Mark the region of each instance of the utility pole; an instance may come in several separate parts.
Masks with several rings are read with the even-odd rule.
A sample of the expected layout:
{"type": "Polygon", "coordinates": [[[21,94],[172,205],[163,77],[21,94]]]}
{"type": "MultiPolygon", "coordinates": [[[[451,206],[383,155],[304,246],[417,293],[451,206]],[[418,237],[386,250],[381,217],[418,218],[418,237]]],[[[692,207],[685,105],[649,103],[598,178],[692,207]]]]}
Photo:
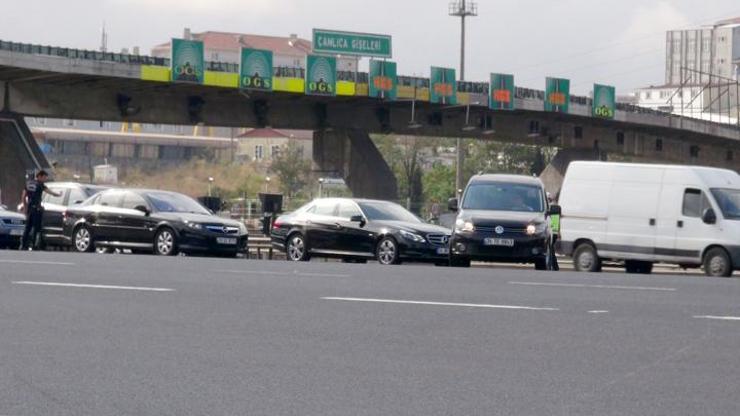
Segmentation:
{"type": "MultiPolygon", "coordinates": [[[[472,1],[460,0],[449,3],[449,16],[460,17],[461,23],[461,36],[460,59],[460,74],[459,76],[461,81],[465,81],[465,50],[466,28],[465,23],[468,16],[473,17],[477,16],[477,3],[472,1]]],[[[455,191],[458,198],[460,197],[460,193],[465,184],[463,182],[463,173],[464,155],[461,138],[457,138],[456,143],[456,170],[455,191]]]]}

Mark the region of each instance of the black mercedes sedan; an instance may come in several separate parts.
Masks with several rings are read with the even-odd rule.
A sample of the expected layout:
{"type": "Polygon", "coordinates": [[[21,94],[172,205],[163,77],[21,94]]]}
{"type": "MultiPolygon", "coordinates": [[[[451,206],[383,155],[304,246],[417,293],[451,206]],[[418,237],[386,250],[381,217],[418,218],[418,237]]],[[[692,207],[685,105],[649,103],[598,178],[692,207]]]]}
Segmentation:
{"type": "Polygon", "coordinates": [[[425,223],[400,205],[390,202],[375,200],[339,198],[325,198],[312,201],[294,212],[277,218],[272,227],[271,236],[273,245],[286,252],[288,259],[294,261],[308,261],[312,256],[341,258],[346,261],[365,262],[369,259],[375,259],[382,264],[398,264],[404,261],[432,262],[445,266],[448,262],[448,243],[451,230],[441,227],[425,223]]]}
{"type": "Polygon", "coordinates": [[[181,252],[191,254],[210,254],[231,257],[246,251],[248,238],[246,226],[239,222],[218,217],[190,197],[178,193],[156,190],[132,189],[110,189],[97,194],[81,204],[68,208],[64,214],[64,234],[77,252],[90,252],[98,248],[127,248],[136,253],[145,252],[161,255],[174,255],[181,252]]]}

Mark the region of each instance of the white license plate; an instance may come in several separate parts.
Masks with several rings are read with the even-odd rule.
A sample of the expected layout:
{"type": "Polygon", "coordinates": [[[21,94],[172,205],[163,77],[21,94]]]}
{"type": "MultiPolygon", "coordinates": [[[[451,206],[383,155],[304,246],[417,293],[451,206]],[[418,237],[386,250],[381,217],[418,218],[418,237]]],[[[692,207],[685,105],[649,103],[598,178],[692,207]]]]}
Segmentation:
{"type": "Polygon", "coordinates": [[[22,229],[14,229],[10,230],[10,235],[15,236],[19,236],[23,235],[24,230],[22,229]]]}
{"type": "Polygon", "coordinates": [[[438,249],[436,251],[438,255],[445,255],[449,254],[449,249],[445,247],[441,248],[436,248],[438,249]]]}
{"type": "Polygon", "coordinates": [[[484,245],[491,246],[498,246],[513,247],[514,245],[514,241],[513,239],[491,238],[485,238],[484,241],[484,245]]]}
{"type": "Polygon", "coordinates": [[[229,238],[219,237],[217,238],[217,242],[218,244],[229,245],[236,245],[237,243],[237,239],[235,238],[229,238]]]}

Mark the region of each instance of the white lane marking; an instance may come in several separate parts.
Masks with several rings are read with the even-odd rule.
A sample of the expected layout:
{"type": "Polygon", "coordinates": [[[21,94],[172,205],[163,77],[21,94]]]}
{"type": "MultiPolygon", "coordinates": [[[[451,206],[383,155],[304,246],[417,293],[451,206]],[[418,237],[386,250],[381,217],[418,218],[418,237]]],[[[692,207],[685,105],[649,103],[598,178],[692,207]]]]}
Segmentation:
{"type": "Polygon", "coordinates": [[[698,315],[693,318],[702,319],[720,320],[735,321],[740,321],[740,316],[722,316],[702,315],[698,315]]]}
{"type": "Polygon", "coordinates": [[[71,283],[43,282],[37,281],[13,281],[12,284],[25,285],[52,286],[59,287],[85,288],[108,289],[142,291],[165,292],[175,291],[170,288],[146,287],[125,286],[111,285],[83,284],[71,283]]]}
{"type": "Polygon", "coordinates": [[[552,283],[540,282],[528,282],[510,281],[509,284],[517,285],[538,286],[563,287],[588,288],[613,289],[628,290],[658,291],[676,291],[676,288],[662,287],[627,286],[611,285],[585,284],[552,283]]]}
{"type": "Polygon", "coordinates": [[[383,303],[402,304],[424,305],[443,306],[450,306],[467,307],[480,308],[503,309],[521,310],[544,311],[558,311],[558,308],[542,307],[536,307],[509,305],[480,304],[464,303],[441,302],[425,301],[401,300],[386,299],[364,298],[342,297],[323,297],[320,299],[327,300],[363,302],[383,303]]]}
{"type": "Polygon", "coordinates": [[[257,274],[268,275],[291,276],[307,276],[330,277],[351,277],[351,275],[347,274],[316,273],[306,272],[300,272],[296,271],[288,272],[262,271],[250,270],[218,270],[218,272],[226,273],[239,274],[257,274]]]}
{"type": "Polygon", "coordinates": [[[587,312],[593,314],[602,314],[610,312],[607,310],[591,310],[587,312]]]}
{"type": "Polygon", "coordinates": [[[7,263],[24,264],[28,264],[51,265],[58,265],[71,266],[76,264],[74,263],[66,262],[44,261],[37,261],[15,260],[0,260],[0,263],[7,263]]]}

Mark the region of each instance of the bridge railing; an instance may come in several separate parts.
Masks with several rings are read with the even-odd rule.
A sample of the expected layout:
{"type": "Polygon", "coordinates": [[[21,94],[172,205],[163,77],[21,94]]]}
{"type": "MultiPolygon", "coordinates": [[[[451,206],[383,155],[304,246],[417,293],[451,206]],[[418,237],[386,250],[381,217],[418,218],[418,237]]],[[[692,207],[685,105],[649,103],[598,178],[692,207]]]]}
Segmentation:
{"type": "Polygon", "coordinates": [[[165,58],[141,55],[105,52],[89,50],[69,48],[4,41],[0,40],[0,50],[31,54],[54,56],[75,59],[79,59],[127,63],[148,65],[169,66],[170,60],[165,58]]]}

